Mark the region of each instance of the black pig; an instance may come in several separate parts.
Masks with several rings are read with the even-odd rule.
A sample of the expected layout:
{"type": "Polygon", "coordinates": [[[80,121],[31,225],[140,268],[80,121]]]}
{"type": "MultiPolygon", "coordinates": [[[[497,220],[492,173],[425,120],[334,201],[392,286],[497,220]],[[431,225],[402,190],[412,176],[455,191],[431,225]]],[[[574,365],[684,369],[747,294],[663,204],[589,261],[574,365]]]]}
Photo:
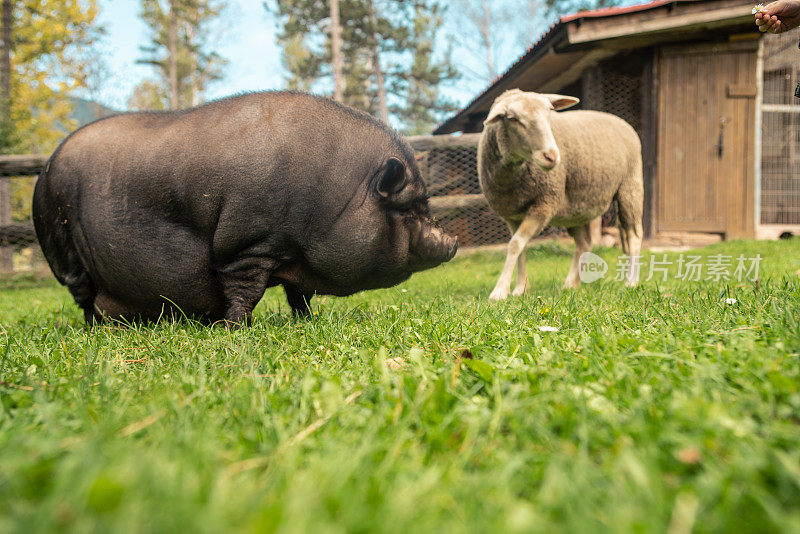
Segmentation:
{"type": "Polygon", "coordinates": [[[151,320],[178,312],[209,322],[223,320],[234,326],[247,321],[267,287],[283,285],[292,310],[307,315],[309,299],[316,293],[345,296],[366,289],[391,286],[408,278],[414,272],[435,266],[454,257],[458,242],[430,222],[426,191],[411,148],[396,132],[369,116],[324,98],[293,92],[265,92],[232,97],[184,111],[123,114],[98,121],[74,132],[53,154],[36,184],[33,202],[34,223],[41,247],[58,281],[67,286],[89,323],[107,317],[128,320],[151,320]]]}

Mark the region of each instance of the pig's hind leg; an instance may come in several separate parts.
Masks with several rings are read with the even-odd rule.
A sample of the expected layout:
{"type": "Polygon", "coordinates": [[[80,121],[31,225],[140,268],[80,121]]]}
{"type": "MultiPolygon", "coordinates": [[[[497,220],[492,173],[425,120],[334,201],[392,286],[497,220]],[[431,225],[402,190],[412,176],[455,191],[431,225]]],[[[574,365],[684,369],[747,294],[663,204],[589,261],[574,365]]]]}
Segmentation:
{"type": "Polygon", "coordinates": [[[299,317],[308,317],[311,313],[310,301],[313,295],[302,292],[298,287],[292,284],[286,283],[283,285],[288,301],[293,313],[299,317]]]}
{"type": "Polygon", "coordinates": [[[225,300],[225,309],[224,320],[232,328],[250,324],[253,310],[263,295],[268,285],[269,278],[276,265],[274,261],[264,257],[249,255],[240,255],[232,261],[221,267],[218,271],[225,300]]]}

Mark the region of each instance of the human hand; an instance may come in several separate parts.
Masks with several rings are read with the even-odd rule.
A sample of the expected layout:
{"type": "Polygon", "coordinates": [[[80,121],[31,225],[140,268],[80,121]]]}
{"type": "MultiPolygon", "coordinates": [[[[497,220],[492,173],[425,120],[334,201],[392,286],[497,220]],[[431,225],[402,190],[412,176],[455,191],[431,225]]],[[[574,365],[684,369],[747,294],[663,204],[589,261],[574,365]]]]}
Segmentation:
{"type": "Polygon", "coordinates": [[[759,31],[777,34],[785,32],[800,26],[800,0],[777,0],[759,9],[755,14],[755,21],[759,31]]]}

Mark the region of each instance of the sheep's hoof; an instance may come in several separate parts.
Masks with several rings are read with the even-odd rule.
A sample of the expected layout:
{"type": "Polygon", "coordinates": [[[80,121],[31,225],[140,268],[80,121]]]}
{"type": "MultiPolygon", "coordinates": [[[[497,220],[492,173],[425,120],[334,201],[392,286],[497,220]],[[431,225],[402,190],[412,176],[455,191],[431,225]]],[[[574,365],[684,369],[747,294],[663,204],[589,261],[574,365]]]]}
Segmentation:
{"type": "Polygon", "coordinates": [[[489,295],[489,300],[493,301],[497,301],[504,300],[508,297],[508,292],[506,291],[501,291],[496,289],[489,295]]]}
{"type": "Polygon", "coordinates": [[[580,285],[580,280],[569,280],[569,279],[565,281],[564,285],[564,289],[577,289],[580,285]]]}
{"type": "Polygon", "coordinates": [[[522,287],[516,287],[513,292],[512,295],[515,297],[520,297],[524,294],[528,287],[524,286],[522,287]]]}

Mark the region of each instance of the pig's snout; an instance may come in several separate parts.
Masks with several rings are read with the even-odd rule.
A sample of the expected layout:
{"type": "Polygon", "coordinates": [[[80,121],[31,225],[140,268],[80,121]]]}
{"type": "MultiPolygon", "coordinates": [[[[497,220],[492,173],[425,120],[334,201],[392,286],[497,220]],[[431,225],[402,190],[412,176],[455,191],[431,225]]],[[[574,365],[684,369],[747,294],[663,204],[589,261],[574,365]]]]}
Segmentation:
{"type": "Polygon", "coordinates": [[[454,257],[457,251],[458,247],[458,242],[457,237],[445,236],[446,240],[447,253],[444,261],[448,261],[454,257]]]}
{"type": "Polygon", "coordinates": [[[458,242],[456,237],[448,235],[440,228],[425,224],[419,233],[412,251],[414,257],[413,266],[414,270],[420,270],[430,268],[448,261],[454,257],[457,251],[458,246],[458,242]]]}

